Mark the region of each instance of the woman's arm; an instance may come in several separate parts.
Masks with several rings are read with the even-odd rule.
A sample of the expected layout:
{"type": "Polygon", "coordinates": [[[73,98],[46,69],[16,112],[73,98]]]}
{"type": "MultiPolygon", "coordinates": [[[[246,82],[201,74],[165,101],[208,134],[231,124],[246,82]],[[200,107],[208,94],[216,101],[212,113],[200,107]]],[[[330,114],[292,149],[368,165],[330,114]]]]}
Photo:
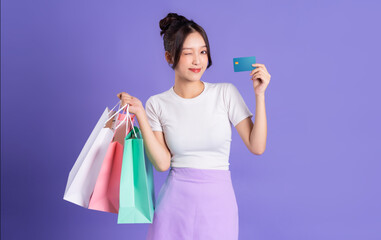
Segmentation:
{"type": "Polygon", "coordinates": [[[149,124],[146,113],[144,109],[141,109],[135,114],[138,120],[143,139],[146,152],[147,156],[152,163],[156,170],[162,172],[166,171],[170,167],[170,163],[171,157],[170,151],[166,145],[163,133],[158,131],[153,132],[151,127],[149,124]]]}
{"type": "Polygon", "coordinates": [[[153,132],[148,120],[145,110],[141,101],[137,98],[132,96],[125,92],[122,92],[116,95],[121,99],[121,106],[125,106],[129,103],[129,113],[134,113],[138,121],[144,144],[146,154],[149,159],[157,171],[165,171],[169,168],[170,164],[171,156],[170,151],[165,143],[164,137],[162,132],[155,131],[155,133],[153,132]]]}
{"type": "Polygon", "coordinates": [[[253,154],[260,155],[265,151],[267,138],[267,121],[265,107],[265,99],[264,95],[256,95],[256,107],[254,125],[250,117],[246,118],[236,125],[236,128],[243,141],[247,147],[253,154]]]}
{"type": "Polygon", "coordinates": [[[267,121],[265,107],[265,91],[269,84],[271,77],[264,64],[256,63],[251,65],[256,68],[252,70],[250,74],[253,81],[253,85],[256,99],[256,103],[255,120],[253,124],[250,118],[246,118],[236,125],[236,128],[244,142],[251,152],[255,154],[260,155],[264,152],[266,147],[267,133],[267,121]]]}

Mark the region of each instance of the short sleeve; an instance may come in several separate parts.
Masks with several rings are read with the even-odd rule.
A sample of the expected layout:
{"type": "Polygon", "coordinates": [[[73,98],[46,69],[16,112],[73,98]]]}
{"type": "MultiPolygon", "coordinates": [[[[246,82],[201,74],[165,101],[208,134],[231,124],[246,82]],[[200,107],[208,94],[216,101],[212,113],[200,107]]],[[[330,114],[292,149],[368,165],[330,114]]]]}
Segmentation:
{"type": "Polygon", "coordinates": [[[228,112],[228,116],[230,121],[233,125],[234,127],[240,122],[244,119],[248,117],[252,117],[253,115],[247,106],[243,98],[238,90],[232,83],[228,83],[226,87],[225,97],[226,99],[227,106],[228,112]]]}
{"type": "Polygon", "coordinates": [[[159,118],[158,113],[155,102],[154,101],[154,97],[153,99],[152,96],[146,101],[145,108],[145,109],[149,124],[150,124],[152,131],[163,131],[159,118]]]}

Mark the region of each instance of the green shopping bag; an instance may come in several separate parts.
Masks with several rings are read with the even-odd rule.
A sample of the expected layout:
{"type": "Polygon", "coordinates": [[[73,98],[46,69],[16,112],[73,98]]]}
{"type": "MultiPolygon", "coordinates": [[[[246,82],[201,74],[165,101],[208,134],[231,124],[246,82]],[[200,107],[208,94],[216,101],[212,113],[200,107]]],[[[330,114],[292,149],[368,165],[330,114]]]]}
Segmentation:
{"type": "Polygon", "coordinates": [[[144,152],[144,145],[141,133],[138,127],[134,126],[127,135],[125,140],[120,182],[120,197],[118,217],[118,224],[123,223],[152,223],[154,212],[155,195],[154,190],[153,168],[152,164],[144,152]]]}

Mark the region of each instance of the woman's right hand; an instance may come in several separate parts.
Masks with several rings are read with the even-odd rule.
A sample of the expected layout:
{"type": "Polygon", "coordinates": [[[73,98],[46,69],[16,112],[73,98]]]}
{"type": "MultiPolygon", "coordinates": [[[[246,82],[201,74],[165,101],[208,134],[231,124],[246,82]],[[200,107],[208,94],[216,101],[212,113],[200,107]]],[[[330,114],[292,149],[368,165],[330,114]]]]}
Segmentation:
{"type": "MultiPolygon", "coordinates": [[[[127,104],[129,104],[129,112],[136,115],[142,111],[144,111],[144,108],[141,102],[138,98],[132,96],[125,92],[120,92],[122,93],[118,93],[117,96],[121,101],[121,107],[122,107],[127,104]]],[[[127,107],[124,109],[127,110],[127,107]]]]}

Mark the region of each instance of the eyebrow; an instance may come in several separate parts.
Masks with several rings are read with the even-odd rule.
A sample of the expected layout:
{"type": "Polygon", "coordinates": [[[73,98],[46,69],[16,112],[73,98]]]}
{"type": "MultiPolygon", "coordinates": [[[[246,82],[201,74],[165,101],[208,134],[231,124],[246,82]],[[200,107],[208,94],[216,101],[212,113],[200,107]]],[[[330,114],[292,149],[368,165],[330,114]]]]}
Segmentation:
{"type": "MultiPolygon", "coordinates": [[[[193,49],[191,48],[182,48],[182,50],[187,49],[193,49]]],[[[201,48],[206,47],[206,45],[202,46],[201,47],[201,48]]]]}

